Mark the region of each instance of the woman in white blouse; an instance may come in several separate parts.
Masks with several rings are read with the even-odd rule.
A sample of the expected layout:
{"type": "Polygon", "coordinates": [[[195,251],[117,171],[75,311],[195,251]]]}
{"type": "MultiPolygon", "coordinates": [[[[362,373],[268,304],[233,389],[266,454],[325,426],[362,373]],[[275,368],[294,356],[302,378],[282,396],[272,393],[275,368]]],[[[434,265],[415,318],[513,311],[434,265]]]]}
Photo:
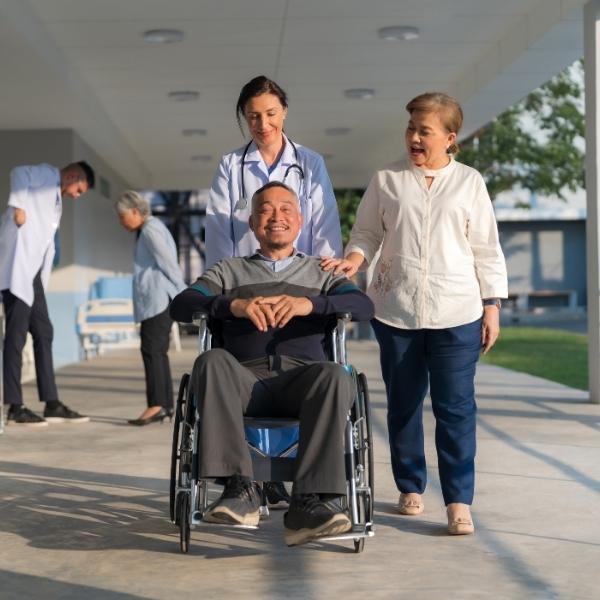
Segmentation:
{"type": "Polygon", "coordinates": [[[456,138],[462,124],[462,111],[457,101],[442,93],[425,93],[412,100],[407,106],[410,117],[405,136],[408,159],[391,164],[374,175],[359,207],[357,217],[343,260],[324,259],[323,266],[351,276],[360,268],[365,268],[381,250],[368,292],[377,307],[373,325],[381,350],[381,363],[388,399],[388,422],[393,474],[400,493],[398,510],[403,515],[418,515],[425,509],[422,497],[426,484],[422,406],[429,385],[436,426],[435,437],[441,485],[448,516],[449,534],[471,534],[474,530],[470,509],[473,500],[476,410],[474,388],[475,369],[480,350],[489,351],[499,335],[500,298],[507,298],[507,273],[491,202],[483,179],[477,171],[454,160],[457,149],[456,138]]]}

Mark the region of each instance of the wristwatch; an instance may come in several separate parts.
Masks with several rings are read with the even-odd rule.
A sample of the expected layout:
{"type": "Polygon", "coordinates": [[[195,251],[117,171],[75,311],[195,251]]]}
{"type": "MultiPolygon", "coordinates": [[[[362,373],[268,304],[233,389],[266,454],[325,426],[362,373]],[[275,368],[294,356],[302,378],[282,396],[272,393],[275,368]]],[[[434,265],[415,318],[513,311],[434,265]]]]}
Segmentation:
{"type": "Polygon", "coordinates": [[[501,300],[498,298],[485,298],[487,299],[483,299],[483,306],[496,306],[500,311],[501,307],[501,300]]]}

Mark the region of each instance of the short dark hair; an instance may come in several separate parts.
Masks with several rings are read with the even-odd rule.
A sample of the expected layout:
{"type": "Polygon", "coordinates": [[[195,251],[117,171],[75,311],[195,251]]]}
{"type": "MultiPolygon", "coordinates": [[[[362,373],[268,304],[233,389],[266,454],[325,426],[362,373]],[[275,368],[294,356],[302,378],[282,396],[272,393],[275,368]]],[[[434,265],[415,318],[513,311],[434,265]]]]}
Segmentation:
{"type": "Polygon", "coordinates": [[[284,108],[288,107],[286,92],[274,81],[263,75],[261,75],[254,78],[244,85],[239,96],[236,107],[236,117],[238,124],[243,133],[241,117],[243,116],[245,106],[250,99],[264,94],[273,94],[278,98],[284,108]]]}
{"type": "Polygon", "coordinates": [[[287,185],[283,182],[276,180],[274,180],[267,183],[254,192],[252,196],[251,203],[252,210],[254,207],[254,202],[267,190],[273,188],[281,188],[287,191],[292,194],[299,206],[299,200],[297,194],[294,189],[287,185]]]}
{"type": "Polygon", "coordinates": [[[73,164],[78,166],[83,172],[88,185],[88,189],[93,189],[95,186],[95,173],[92,167],[85,161],[79,161],[73,164]]]}

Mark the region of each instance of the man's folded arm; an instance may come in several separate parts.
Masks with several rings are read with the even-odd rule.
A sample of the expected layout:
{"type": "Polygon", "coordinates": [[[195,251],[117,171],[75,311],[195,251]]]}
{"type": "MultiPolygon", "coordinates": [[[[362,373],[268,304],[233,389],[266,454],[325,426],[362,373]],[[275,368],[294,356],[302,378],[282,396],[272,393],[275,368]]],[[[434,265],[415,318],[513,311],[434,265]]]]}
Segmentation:
{"type": "Polygon", "coordinates": [[[173,320],[181,322],[191,322],[194,313],[201,311],[206,312],[210,318],[225,319],[233,317],[230,308],[231,298],[222,294],[215,293],[214,286],[208,285],[200,279],[190,287],[180,293],[172,300],[169,310],[170,315],[173,320]]]}

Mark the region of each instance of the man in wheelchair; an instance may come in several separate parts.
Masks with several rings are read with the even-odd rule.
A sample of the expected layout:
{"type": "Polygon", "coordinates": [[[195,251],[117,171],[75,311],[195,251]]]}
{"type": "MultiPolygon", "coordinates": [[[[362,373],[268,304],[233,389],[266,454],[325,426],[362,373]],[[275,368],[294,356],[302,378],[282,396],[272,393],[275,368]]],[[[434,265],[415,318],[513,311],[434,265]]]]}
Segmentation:
{"type": "Polygon", "coordinates": [[[288,545],[300,544],[319,537],[344,533],[352,527],[341,500],[346,494],[346,474],[343,449],[346,418],[354,397],[353,379],[341,364],[328,362],[324,349],[326,324],[338,313],[351,313],[353,320],[367,320],[373,318],[373,303],[345,276],[321,270],[318,258],[306,256],[294,250],[294,243],[300,231],[302,220],[298,198],[292,189],[280,182],[269,182],[253,195],[250,226],[260,244],[257,253],[249,257],[224,259],[207,271],[190,287],[173,300],[170,311],[172,319],[190,323],[195,312],[204,311],[221,325],[222,347],[201,354],[195,362],[191,378],[192,391],[197,399],[199,426],[199,478],[222,478],[225,482],[223,494],[205,511],[204,520],[213,523],[256,526],[259,520],[260,493],[253,481],[252,461],[244,433],[243,416],[297,418],[300,423],[300,434],[290,506],[284,517],[285,539],[288,545]]]}

